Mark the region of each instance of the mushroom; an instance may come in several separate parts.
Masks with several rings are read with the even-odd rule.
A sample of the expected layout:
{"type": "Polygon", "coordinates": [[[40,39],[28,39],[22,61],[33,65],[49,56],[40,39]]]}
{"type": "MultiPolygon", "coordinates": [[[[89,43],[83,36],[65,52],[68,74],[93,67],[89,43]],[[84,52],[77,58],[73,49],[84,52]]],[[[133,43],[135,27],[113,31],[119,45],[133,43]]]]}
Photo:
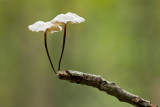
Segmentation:
{"type": "Polygon", "coordinates": [[[50,21],[52,24],[60,25],[64,25],[64,32],[63,41],[62,50],[59,62],[58,71],[60,71],[60,67],[63,54],[65,45],[66,35],[66,27],[67,23],[76,24],[78,24],[85,21],[85,19],[81,17],[74,13],[68,12],[69,13],[57,15],[54,19],[50,21]]]}
{"type": "Polygon", "coordinates": [[[44,42],[47,55],[53,70],[56,74],[57,74],[52,63],[49,53],[47,45],[47,32],[50,33],[52,33],[62,31],[62,27],[58,25],[53,24],[49,22],[38,21],[33,24],[28,26],[29,30],[30,30],[34,32],[40,32],[40,31],[44,32],[44,42]]]}

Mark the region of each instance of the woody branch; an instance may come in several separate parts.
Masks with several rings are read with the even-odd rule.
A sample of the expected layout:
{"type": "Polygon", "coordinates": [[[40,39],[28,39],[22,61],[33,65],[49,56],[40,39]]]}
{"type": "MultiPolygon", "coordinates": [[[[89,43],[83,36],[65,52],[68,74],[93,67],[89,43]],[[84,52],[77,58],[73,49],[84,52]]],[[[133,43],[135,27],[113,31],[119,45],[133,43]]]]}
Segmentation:
{"type": "Polygon", "coordinates": [[[66,71],[59,71],[57,74],[58,78],[62,80],[66,80],[72,83],[74,83],[90,86],[97,88],[101,91],[103,91],[110,95],[115,96],[119,101],[128,103],[133,105],[137,107],[158,107],[158,106],[151,104],[151,102],[140,97],[136,95],[130,93],[122,89],[116,84],[114,82],[110,82],[104,79],[100,76],[91,74],[83,73],[78,71],[74,71],[68,70],[66,71]]]}

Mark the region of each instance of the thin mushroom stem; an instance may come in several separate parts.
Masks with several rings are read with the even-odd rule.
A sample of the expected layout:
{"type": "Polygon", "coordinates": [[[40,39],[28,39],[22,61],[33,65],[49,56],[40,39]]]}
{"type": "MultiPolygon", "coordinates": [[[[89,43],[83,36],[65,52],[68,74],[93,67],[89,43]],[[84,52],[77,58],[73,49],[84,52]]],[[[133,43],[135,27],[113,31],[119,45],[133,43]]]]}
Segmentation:
{"type": "Polygon", "coordinates": [[[64,51],[65,46],[66,34],[66,23],[64,26],[64,32],[63,41],[62,50],[59,62],[58,71],[60,71],[60,67],[62,58],[64,51]]]}
{"type": "Polygon", "coordinates": [[[53,70],[55,74],[57,74],[52,63],[49,53],[47,45],[47,32],[44,32],[44,41],[45,47],[47,54],[49,60],[53,70]]]}

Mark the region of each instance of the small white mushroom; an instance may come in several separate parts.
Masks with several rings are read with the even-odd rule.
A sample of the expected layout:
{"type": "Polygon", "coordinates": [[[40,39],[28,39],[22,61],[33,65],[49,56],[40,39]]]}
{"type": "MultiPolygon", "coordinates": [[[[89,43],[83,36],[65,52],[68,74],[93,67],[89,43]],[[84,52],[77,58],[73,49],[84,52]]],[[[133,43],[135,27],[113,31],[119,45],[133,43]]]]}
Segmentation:
{"type": "Polygon", "coordinates": [[[54,19],[49,22],[56,24],[61,25],[69,23],[73,23],[71,24],[77,23],[78,24],[85,21],[85,19],[81,17],[74,13],[68,12],[69,13],[57,15],[54,19]]]}
{"type": "Polygon", "coordinates": [[[69,13],[57,15],[54,19],[50,21],[52,24],[60,25],[64,25],[64,32],[63,43],[62,50],[59,62],[58,70],[60,71],[60,67],[63,54],[65,45],[66,33],[66,24],[69,23],[74,24],[78,24],[85,21],[85,19],[81,17],[74,13],[68,12],[69,13]]]}
{"type": "Polygon", "coordinates": [[[29,30],[33,31],[34,32],[41,32],[39,31],[51,33],[62,31],[62,27],[51,23],[49,22],[38,21],[33,24],[28,26],[29,30]]]}
{"type": "Polygon", "coordinates": [[[34,32],[40,32],[40,31],[44,32],[44,41],[45,47],[47,54],[48,57],[51,65],[54,72],[56,73],[56,72],[52,63],[49,53],[47,45],[47,32],[50,33],[52,33],[62,31],[62,27],[58,25],[50,23],[51,22],[36,21],[38,22],[36,22],[33,24],[28,26],[29,30],[33,31],[34,32]]]}

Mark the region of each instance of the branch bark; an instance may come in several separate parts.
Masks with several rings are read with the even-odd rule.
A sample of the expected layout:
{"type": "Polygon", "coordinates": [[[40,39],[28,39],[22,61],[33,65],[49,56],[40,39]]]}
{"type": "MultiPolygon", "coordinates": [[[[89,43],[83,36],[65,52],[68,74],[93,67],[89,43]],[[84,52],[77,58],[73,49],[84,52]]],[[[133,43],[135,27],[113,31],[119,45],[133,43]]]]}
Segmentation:
{"type": "Polygon", "coordinates": [[[144,99],[136,95],[130,93],[122,89],[116,84],[114,82],[110,82],[102,78],[101,76],[97,75],[90,74],[84,73],[78,71],[74,71],[69,70],[65,71],[59,71],[57,74],[58,78],[62,80],[66,80],[72,83],[74,83],[90,86],[97,88],[101,91],[103,91],[110,95],[115,96],[119,101],[128,103],[133,105],[137,107],[158,107],[158,106],[151,104],[151,102],[144,99]]]}

